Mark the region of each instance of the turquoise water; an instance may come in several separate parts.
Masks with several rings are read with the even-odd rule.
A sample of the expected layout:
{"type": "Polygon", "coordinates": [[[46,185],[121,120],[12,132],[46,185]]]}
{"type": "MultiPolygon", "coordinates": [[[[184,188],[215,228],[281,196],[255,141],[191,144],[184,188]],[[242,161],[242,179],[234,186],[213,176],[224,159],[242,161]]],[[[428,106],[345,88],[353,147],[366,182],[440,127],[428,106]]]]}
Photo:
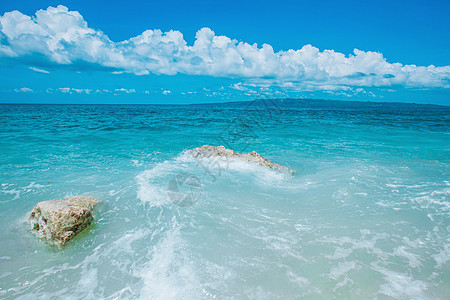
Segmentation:
{"type": "Polygon", "coordinates": [[[325,299],[341,298],[416,299],[448,299],[450,286],[450,108],[424,105],[329,102],[286,102],[185,106],[127,105],[0,105],[0,299],[59,299],[285,299],[302,298],[325,299]],[[94,225],[63,248],[48,245],[31,234],[25,221],[28,213],[38,201],[81,195],[92,196],[101,200],[94,225]],[[271,160],[288,166],[297,172],[292,177],[240,162],[190,158],[184,151],[204,144],[225,145],[241,152],[256,151],[271,160]]]}

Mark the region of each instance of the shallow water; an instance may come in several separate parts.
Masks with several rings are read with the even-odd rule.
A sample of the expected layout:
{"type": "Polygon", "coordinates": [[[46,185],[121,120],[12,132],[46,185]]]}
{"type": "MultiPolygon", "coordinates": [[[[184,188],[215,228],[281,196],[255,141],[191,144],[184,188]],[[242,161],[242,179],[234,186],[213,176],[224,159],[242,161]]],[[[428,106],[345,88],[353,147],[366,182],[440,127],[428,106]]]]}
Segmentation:
{"type": "Polygon", "coordinates": [[[313,298],[446,299],[450,293],[450,107],[356,103],[349,105],[331,102],[312,107],[282,103],[272,106],[246,104],[181,106],[131,105],[0,105],[0,275],[0,298],[27,298],[190,299],[262,299],[313,298]],[[74,196],[80,194],[92,196],[103,201],[97,211],[95,224],[62,249],[43,243],[31,234],[26,223],[27,214],[38,201],[74,196]],[[288,166],[297,171],[293,177],[232,160],[192,159],[185,151],[205,144],[224,145],[240,152],[256,151],[271,160],[288,166]]]}

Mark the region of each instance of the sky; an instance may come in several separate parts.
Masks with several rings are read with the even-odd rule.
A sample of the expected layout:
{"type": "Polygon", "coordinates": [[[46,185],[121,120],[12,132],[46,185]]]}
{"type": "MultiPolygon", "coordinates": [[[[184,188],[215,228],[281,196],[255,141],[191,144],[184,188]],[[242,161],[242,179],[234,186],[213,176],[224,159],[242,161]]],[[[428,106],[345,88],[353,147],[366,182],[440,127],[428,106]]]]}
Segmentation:
{"type": "Polygon", "coordinates": [[[19,1],[1,0],[0,5],[0,103],[187,103],[222,102],[266,98],[303,98],[424,103],[450,105],[450,1],[242,1],[83,1],[47,1],[25,0],[19,1]]]}

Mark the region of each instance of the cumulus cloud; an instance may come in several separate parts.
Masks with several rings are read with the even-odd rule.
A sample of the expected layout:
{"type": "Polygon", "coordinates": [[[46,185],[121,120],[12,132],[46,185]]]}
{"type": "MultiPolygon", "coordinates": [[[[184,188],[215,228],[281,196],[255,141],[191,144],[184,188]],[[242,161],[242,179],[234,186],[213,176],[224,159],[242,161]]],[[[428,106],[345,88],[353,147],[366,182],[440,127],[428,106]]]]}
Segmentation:
{"type": "Polygon", "coordinates": [[[119,88],[120,89],[115,89],[116,92],[121,92],[129,94],[132,93],[136,93],[136,90],[135,89],[131,89],[119,88]]]}
{"type": "Polygon", "coordinates": [[[59,91],[63,93],[70,94],[75,94],[73,93],[80,94],[90,94],[94,91],[90,89],[84,89],[74,88],[64,87],[62,88],[58,88],[59,91]]]}
{"type": "Polygon", "coordinates": [[[14,89],[15,92],[22,92],[24,93],[33,92],[33,90],[29,88],[25,87],[20,88],[14,89]]]}
{"type": "MultiPolygon", "coordinates": [[[[56,64],[67,65],[75,65],[80,62],[89,63],[95,66],[115,69],[114,73],[125,72],[141,75],[152,73],[172,75],[176,74],[203,75],[254,80],[255,84],[264,84],[263,80],[270,81],[271,85],[324,90],[335,90],[345,86],[360,87],[385,87],[396,86],[428,88],[433,87],[450,88],[450,66],[441,67],[408,65],[387,62],[381,53],[355,49],[352,54],[347,55],[331,50],[322,51],[310,45],[305,45],[300,49],[275,52],[273,48],[267,44],[260,46],[217,35],[210,28],[203,28],[198,31],[193,45],[188,45],[181,32],[172,30],[164,33],[159,30],[146,30],[142,34],[120,42],[113,42],[103,32],[89,27],[87,23],[77,11],[69,11],[64,5],[37,11],[32,17],[17,11],[6,12],[0,19],[0,58],[17,58],[36,55],[56,64]]],[[[243,88],[237,85],[235,89],[243,88]]]]}

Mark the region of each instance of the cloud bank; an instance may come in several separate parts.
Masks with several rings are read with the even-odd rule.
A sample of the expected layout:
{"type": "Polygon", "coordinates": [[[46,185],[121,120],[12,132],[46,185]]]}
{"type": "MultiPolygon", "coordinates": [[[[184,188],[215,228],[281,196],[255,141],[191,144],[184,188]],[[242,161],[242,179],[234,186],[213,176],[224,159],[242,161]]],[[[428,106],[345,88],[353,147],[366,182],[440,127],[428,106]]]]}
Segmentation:
{"type": "MultiPolygon", "coordinates": [[[[331,50],[320,51],[315,47],[307,44],[300,49],[275,52],[268,43],[261,46],[238,41],[225,36],[217,36],[210,28],[203,28],[198,31],[193,45],[187,45],[181,32],[172,30],[164,33],[159,30],[147,30],[140,35],[121,42],[113,42],[102,31],[90,28],[78,11],[69,11],[67,7],[61,5],[36,12],[35,16],[29,16],[17,11],[6,12],[0,19],[0,59],[33,57],[34,59],[61,65],[89,64],[95,67],[112,68],[117,72],[126,72],[142,75],[151,73],[171,75],[180,74],[249,79],[256,84],[301,87],[322,90],[335,90],[345,86],[360,87],[383,87],[398,86],[418,88],[450,88],[450,65],[445,67],[405,65],[387,62],[381,53],[355,49],[353,54],[347,55],[331,50]]],[[[41,69],[34,68],[38,73],[41,69]]]]}

